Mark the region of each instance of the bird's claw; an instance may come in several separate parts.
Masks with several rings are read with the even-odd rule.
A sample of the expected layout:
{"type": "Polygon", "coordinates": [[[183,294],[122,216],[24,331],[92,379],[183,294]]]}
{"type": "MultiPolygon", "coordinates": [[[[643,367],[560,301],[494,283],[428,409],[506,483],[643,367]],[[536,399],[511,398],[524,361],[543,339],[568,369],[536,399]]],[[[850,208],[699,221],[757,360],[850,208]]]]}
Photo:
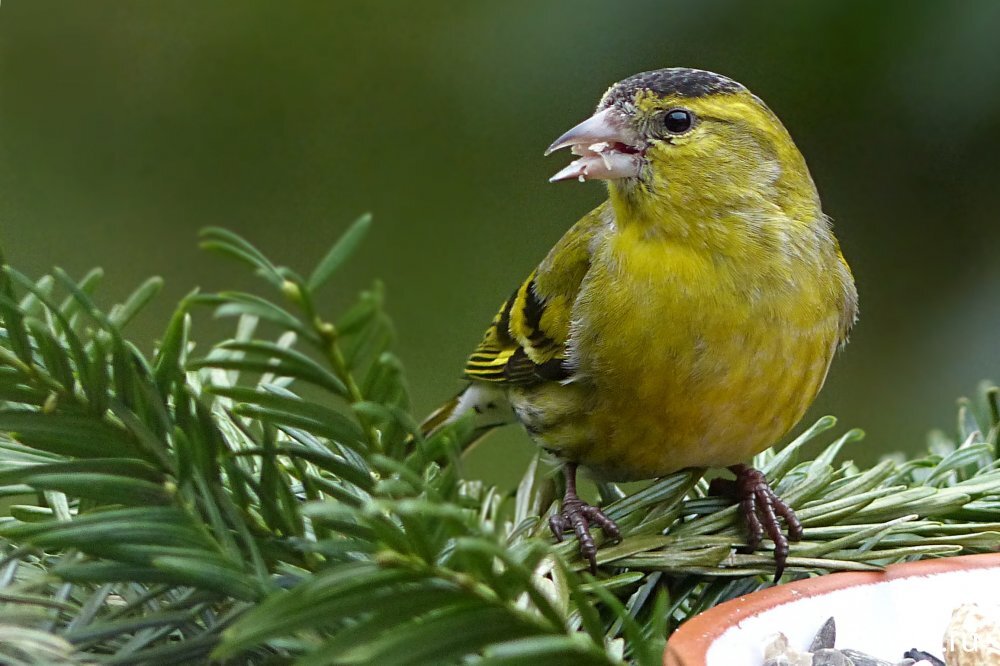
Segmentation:
{"type": "Polygon", "coordinates": [[[618,542],[621,538],[620,530],[615,522],[604,514],[600,508],[588,504],[575,496],[567,496],[563,502],[561,512],[549,517],[549,525],[552,532],[557,541],[562,542],[566,530],[571,527],[578,538],[581,556],[589,562],[591,573],[596,574],[597,570],[597,564],[596,559],[597,547],[590,530],[591,522],[601,527],[605,537],[618,542]]]}
{"type": "Polygon", "coordinates": [[[732,468],[736,475],[736,492],[743,515],[747,523],[748,533],[747,551],[754,552],[766,534],[773,542],[776,567],[774,582],[778,582],[784,571],[789,553],[789,541],[799,541],[803,535],[803,528],[791,507],[775,494],[763,473],[749,466],[739,465],[732,468]],[[778,516],[784,519],[787,529],[787,536],[782,532],[778,516]]]}

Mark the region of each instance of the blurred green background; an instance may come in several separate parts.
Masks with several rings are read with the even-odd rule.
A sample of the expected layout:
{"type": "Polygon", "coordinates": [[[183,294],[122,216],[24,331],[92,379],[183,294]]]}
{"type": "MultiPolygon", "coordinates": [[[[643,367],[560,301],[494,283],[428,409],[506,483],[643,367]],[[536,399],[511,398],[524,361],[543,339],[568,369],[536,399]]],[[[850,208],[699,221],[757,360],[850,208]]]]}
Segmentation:
{"type": "MultiPolygon", "coordinates": [[[[566,157],[541,157],[553,137],[585,117],[607,85],[636,71],[682,65],[721,71],[748,85],[781,116],[806,156],[860,286],[862,319],[809,418],[830,412],[870,433],[853,455],[867,461],[882,451],[922,448],[927,429],[952,424],[955,398],[986,377],[1000,378],[1000,214],[1000,3],[993,1],[653,2],[426,1],[422,2],[102,1],[3,0],[0,10],[0,233],[12,262],[33,275],[59,264],[77,275],[95,264],[107,268],[107,293],[119,297],[149,273],[166,277],[167,289],[132,332],[150,348],[177,299],[195,286],[211,289],[251,284],[238,267],[195,250],[197,229],[221,224],[247,236],[278,260],[307,269],[351,220],[373,210],[377,225],[352,270],[329,295],[331,309],[377,276],[386,281],[418,413],[456,391],[462,361],[503,299],[573,221],[603,198],[601,184],[546,183],[566,157]]],[[[472,470],[497,480],[510,478],[531,449],[526,436],[512,428],[481,447],[472,470]]],[[[221,325],[201,319],[200,338],[222,335],[221,325]]]]}

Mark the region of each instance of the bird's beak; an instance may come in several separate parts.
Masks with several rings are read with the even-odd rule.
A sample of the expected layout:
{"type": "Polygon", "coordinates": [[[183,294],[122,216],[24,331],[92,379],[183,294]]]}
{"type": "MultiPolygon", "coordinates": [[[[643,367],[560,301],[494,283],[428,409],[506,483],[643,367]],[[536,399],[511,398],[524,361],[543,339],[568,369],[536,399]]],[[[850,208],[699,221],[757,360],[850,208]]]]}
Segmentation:
{"type": "Polygon", "coordinates": [[[546,150],[545,155],[566,147],[571,147],[571,152],[581,157],[550,178],[550,182],[572,179],[577,179],[582,182],[595,179],[608,180],[637,176],[641,167],[644,148],[643,142],[636,132],[630,128],[622,112],[613,107],[599,112],[571,129],[560,137],[546,150]]]}

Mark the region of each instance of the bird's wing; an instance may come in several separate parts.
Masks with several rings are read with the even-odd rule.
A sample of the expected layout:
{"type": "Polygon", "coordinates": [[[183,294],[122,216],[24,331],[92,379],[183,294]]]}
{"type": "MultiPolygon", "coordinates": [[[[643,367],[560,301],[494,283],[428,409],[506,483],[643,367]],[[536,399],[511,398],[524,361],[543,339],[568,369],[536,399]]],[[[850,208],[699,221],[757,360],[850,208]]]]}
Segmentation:
{"type": "Polygon", "coordinates": [[[482,341],[467,361],[464,375],[470,380],[512,384],[526,384],[565,379],[570,374],[564,363],[573,306],[583,279],[590,267],[592,241],[608,227],[608,204],[603,204],[580,220],[563,236],[546,257],[502,306],[487,330],[482,341]]]}

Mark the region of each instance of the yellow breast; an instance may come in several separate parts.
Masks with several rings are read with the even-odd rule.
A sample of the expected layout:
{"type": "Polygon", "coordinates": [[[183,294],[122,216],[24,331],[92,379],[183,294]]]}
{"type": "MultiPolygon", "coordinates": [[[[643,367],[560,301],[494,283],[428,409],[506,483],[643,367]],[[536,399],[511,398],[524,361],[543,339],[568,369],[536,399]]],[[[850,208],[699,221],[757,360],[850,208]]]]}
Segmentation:
{"type": "Polygon", "coordinates": [[[847,271],[835,251],[787,252],[779,248],[774,256],[726,257],[691,244],[645,235],[638,229],[617,230],[599,247],[574,311],[571,354],[580,378],[569,387],[547,386],[536,390],[534,404],[549,406],[548,414],[561,414],[541,437],[547,444],[609,478],[648,478],[691,466],[721,466],[734,464],[775,443],[799,420],[820,389],[839,339],[843,312],[830,276],[847,271]]]}

